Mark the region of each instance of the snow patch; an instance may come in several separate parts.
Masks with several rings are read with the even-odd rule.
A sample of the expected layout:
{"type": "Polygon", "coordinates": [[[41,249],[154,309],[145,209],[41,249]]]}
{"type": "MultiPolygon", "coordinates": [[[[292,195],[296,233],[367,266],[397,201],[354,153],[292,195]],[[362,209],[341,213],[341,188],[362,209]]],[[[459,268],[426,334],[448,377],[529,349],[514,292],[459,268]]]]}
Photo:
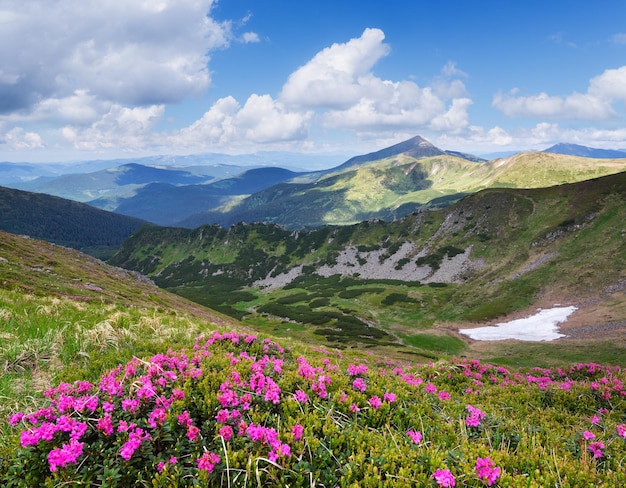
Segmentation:
{"type": "Polygon", "coordinates": [[[549,309],[539,309],[539,312],[531,316],[492,326],[481,327],[472,329],[459,329],[460,333],[466,335],[475,340],[489,340],[493,341],[511,339],[534,342],[546,341],[550,341],[566,336],[560,333],[557,324],[567,321],[565,320],[578,308],[574,306],[567,307],[556,307],[549,309]]]}

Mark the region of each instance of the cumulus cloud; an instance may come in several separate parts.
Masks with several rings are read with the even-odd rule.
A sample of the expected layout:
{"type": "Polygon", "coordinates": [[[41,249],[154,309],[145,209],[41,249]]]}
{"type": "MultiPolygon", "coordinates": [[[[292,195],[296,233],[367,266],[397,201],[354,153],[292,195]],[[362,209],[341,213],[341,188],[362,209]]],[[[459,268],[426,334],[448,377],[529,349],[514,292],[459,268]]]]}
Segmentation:
{"type": "Polygon", "coordinates": [[[2,25],[0,32],[0,56],[3,61],[0,71],[0,113],[28,112],[43,101],[64,99],[78,92],[89,94],[93,99],[132,105],[148,105],[180,101],[191,94],[201,94],[210,84],[207,51],[227,45],[232,36],[228,24],[216,22],[206,15],[211,10],[212,0],[129,0],[122,2],[115,0],[65,0],[61,2],[8,0],[3,2],[2,25]]]}
{"type": "Polygon", "coordinates": [[[158,105],[130,108],[115,103],[104,116],[86,128],[81,128],[74,126],[67,126],[62,129],[62,136],[77,149],[86,150],[96,150],[119,148],[130,151],[136,151],[144,148],[154,126],[162,117],[164,110],[164,106],[158,105]]]}
{"type": "Polygon", "coordinates": [[[10,148],[14,150],[33,149],[43,148],[44,144],[39,134],[27,131],[20,127],[15,127],[4,134],[3,138],[0,141],[5,144],[10,148]]]}
{"type": "Polygon", "coordinates": [[[310,61],[290,75],[282,90],[280,98],[288,104],[307,107],[348,107],[360,99],[363,88],[363,77],[367,75],[376,62],[389,53],[389,46],[383,43],[384,33],[379,29],[366,29],[361,37],[352,39],[346,43],[340,44],[334,44],[318,53],[310,61]]]}
{"type": "Polygon", "coordinates": [[[586,94],[574,93],[568,96],[553,96],[543,93],[527,96],[518,96],[517,91],[514,90],[507,94],[501,92],[496,94],[493,99],[492,105],[503,112],[506,116],[513,117],[564,118],[582,120],[605,120],[619,117],[613,105],[617,101],[626,101],[626,65],[617,69],[608,69],[601,74],[591,79],[586,94]]]}
{"type": "Polygon", "coordinates": [[[244,144],[249,143],[257,143],[261,144],[303,140],[307,137],[309,125],[312,115],[311,111],[289,111],[280,101],[274,100],[271,96],[252,94],[242,107],[233,97],[226,97],[219,100],[204,114],[202,118],[172,136],[169,142],[196,147],[206,147],[210,145],[226,147],[234,143],[244,144]]]}
{"type": "Polygon", "coordinates": [[[385,35],[380,29],[366,29],[359,38],[354,38],[345,43],[337,43],[321,51],[308,62],[290,75],[281,92],[279,99],[288,105],[319,110],[319,120],[328,128],[354,130],[358,132],[385,131],[395,131],[401,129],[437,128],[441,130],[456,130],[467,124],[468,116],[466,111],[471,102],[466,96],[465,86],[461,80],[452,77],[467,76],[452,63],[446,65],[432,87],[421,87],[411,81],[396,81],[384,80],[374,75],[372,71],[375,64],[390,52],[389,46],[384,43],[385,35]]]}

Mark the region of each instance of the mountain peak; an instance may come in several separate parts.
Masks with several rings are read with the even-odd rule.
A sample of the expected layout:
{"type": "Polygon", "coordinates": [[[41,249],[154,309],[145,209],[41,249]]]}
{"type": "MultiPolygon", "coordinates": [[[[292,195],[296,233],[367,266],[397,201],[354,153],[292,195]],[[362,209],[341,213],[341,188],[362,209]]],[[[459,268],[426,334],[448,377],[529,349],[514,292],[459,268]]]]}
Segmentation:
{"type": "Polygon", "coordinates": [[[626,152],[616,150],[600,149],[569,143],[558,143],[544,150],[543,152],[592,158],[626,158],[626,152]]]}
{"type": "Polygon", "coordinates": [[[418,135],[412,138],[378,151],[359,156],[354,157],[350,159],[336,169],[345,169],[348,167],[354,166],[395,156],[400,154],[404,154],[418,159],[428,157],[446,154],[445,151],[438,148],[425,139],[418,135]]]}

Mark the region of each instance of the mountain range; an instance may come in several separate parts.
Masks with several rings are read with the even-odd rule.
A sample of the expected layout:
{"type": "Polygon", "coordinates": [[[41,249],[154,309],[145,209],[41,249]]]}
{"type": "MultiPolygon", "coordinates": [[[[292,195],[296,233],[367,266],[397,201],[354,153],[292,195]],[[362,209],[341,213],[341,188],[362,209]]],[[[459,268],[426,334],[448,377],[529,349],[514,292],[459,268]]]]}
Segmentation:
{"type": "Polygon", "coordinates": [[[478,191],[442,209],[422,209],[395,221],[371,220],[348,226],[327,226],[308,231],[292,231],[272,224],[239,224],[226,228],[208,224],[195,229],[143,226],[126,241],[109,263],[145,274],[162,287],[251,324],[270,323],[275,331],[286,329],[308,341],[317,334],[339,343],[390,344],[413,329],[431,329],[448,336],[461,325],[495,320],[561,304],[578,308],[568,332],[575,338],[611,337],[623,345],[626,335],[626,171],[579,182],[535,189],[491,188],[478,191]]]}
{"type": "Polygon", "coordinates": [[[0,187],[0,230],[16,234],[23,235],[79,250],[103,258],[110,257],[130,234],[147,222],[142,220],[95,208],[86,204],[54,196],[0,187]]]}
{"type": "Polygon", "coordinates": [[[489,161],[468,154],[442,150],[420,137],[416,137],[376,152],[354,157],[331,169],[299,172],[271,166],[248,168],[220,164],[205,166],[147,166],[135,163],[129,163],[91,173],[77,173],[55,177],[45,177],[12,185],[24,190],[50,194],[79,201],[96,207],[161,225],[193,228],[206,223],[227,226],[240,222],[257,222],[276,223],[290,229],[314,228],[325,225],[346,225],[373,218],[388,220],[400,218],[420,208],[436,208],[448,205],[467,194],[489,187],[508,187],[531,188],[576,181],[622,171],[626,168],[626,159],[592,159],[552,153],[524,153],[489,161]]]}
{"type": "Polygon", "coordinates": [[[622,150],[613,150],[593,148],[576,144],[566,143],[560,143],[544,150],[544,152],[593,158],[626,158],[626,151],[622,150]]]}

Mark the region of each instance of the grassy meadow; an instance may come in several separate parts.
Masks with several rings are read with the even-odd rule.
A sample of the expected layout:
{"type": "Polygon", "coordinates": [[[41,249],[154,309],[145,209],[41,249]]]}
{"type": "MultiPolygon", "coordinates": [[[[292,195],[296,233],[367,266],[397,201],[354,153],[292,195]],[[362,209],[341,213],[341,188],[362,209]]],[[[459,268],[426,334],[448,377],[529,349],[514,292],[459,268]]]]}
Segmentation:
{"type": "Polygon", "coordinates": [[[340,313],[335,320],[350,334],[361,334],[356,342],[334,341],[301,324],[255,315],[246,325],[159,289],[145,280],[71,250],[3,233],[0,248],[0,398],[0,483],[5,487],[244,486],[391,486],[539,487],[544,486],[620,486],[626,484],[626,375],[607,346],[605,361],[597,364],[581,346],[528,345],[509,342],[479,358],[466,343],[435,328],[387,330],[378,339],[361,331],[359,323],[344,319],[371,307],[371,300],[387,300],[409,317],[412,303],[401,297],[432,296],[455,288],[399,285],[383,293],[381,283],[343,287],[344,297],[323,295],[327,282],[316,288],[283,290],[274,300],[279,306],[307,308],[302,313],[335,306],[340,313]]]}

